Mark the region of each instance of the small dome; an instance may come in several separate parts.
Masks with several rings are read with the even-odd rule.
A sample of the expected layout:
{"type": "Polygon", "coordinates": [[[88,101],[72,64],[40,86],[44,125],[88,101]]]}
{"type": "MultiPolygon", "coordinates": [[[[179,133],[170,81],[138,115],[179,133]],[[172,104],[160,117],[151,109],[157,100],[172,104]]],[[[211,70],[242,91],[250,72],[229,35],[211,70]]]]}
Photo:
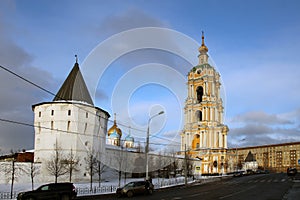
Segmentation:
{"type": "Polygon", "coordinates": [[[122,136],[122,132],[121,129],[119,129],[116,123],[116,113],[115,115],[114,124],[113,125],[108,131],[108,136],[109,136],[114,133],[116,133],[121,137],[122,136]]]}
{"type": "Polygon", "coordinates": [[[119,129],[115,123],[114,124],[108,131],[108,136],[109,136],[114,133],[115,133],[115,132],[121,136],[122,136],[122,132],[121,129],[119,129]]]}
{"type": "Polygon", "coordinates": [[[134,139],[130,134],[126,136],[125,141],[132,142],[134,142],[134,139]]]}
{"type": "Polygon", "coordinates": [[[200,53],[207,53],[208,52],[208,48],[206,46],[204,42],[204,32],[202,32],[202,43],[198,50],[199,50],[200,53]]]}
{"type": "Polygon", "coordinates": [[[109,138],[114,139],[118,139],[122,136],[118,135],[120,134],[118,133],[116,131],[112,133],[109,135],[109,138]]]}
{"type": "Polygon", "coordinates": [[[200,49],[198,49],[200,53],[204,53],[208,52],[208,48],[204,45],[206,44],[202,44],[199,48],[200,49]]]}

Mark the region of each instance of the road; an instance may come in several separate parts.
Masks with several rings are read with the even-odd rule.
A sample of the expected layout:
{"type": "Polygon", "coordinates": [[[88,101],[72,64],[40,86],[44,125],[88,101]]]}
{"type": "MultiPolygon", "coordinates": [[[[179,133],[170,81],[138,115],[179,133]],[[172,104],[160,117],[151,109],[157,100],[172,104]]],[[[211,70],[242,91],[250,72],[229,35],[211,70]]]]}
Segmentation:
{"type": "MultiPolygon", "coordinates": [[[[168,200],[177,200],[181,199],[192,200],[198,199],[205,200],[213,200],[217,199],[232,200],[265,200],[269,199],[276,200],[282,200],[284,196],[288,191],[293,184],[293,181],[284,174],[262,174],[258,175],[252,175],[248,176],[223,179],[219,181],[203,184],[195,184],[191,186],[185,187],[184,186],[155,191],[153,195],[150,196],[146,195],[137,196],[130,199],[168,200]]],[[[115,195],[108,195],[106,196],[82,197],[77,199],[109,199],[113,200],[118,199],[115,195]]]]}

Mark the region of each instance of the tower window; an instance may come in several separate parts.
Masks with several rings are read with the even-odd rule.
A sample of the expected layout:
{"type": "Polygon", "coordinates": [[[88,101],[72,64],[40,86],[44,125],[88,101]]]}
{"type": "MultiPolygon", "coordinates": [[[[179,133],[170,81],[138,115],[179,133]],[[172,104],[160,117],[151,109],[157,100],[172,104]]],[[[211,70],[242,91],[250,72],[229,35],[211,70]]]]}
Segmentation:
{"type": "Polygon", "coordinates": [[[203,92],[203,87],[201,86],[199,86],[196,91],[197,93],[197,99],[198,103],[201,103],[202,102],[203,92]]]}
{"type": "Polygon", "coordinates": [[[53,117],[54,113],[54,110],[51,110],[51,114],[53,117]]]}
{"type": "Polygon", "coordinates": [[[84,132],[85,133],[86,133],[87,127],[87,123],[85,123],[84,132]]]}
{"type": "Polygon", "coordinates": [[[71,114],[71,110],[68,110],[68,116],[72,115],[71,114]]]}
{"type": "Polygon", "coordinates": [[[69,120],[67,123],[67,131],[71,130],[70,129],[70,126],[71,122],[69,120]]]}
{"type": "Polygon", "coordinates": [[[39,113],[39,117],[41,117],[41,110],[39,113]]]}
{"type": "Polygon", "coordinates": [[[86,112],[86,118],[88,118],[88,112],[86,112]]]}
{"type": "Polygon", "coordinates": [[[197,121],[202,121],[202,111],[198,110],[196,112],[196,117],[197,121]]]}
{"type": "Polygon", "coordinates": [[[41,124],[42,123],[38,122],[38,133],[41,133],[41,124]]]}

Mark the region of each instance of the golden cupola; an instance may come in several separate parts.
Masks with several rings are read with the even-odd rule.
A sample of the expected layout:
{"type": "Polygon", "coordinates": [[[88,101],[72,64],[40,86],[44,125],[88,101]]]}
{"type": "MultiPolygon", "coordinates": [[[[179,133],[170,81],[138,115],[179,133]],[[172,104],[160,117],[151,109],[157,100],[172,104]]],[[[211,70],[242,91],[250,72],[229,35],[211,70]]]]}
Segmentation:
{"type": "Polygon", "coordinates": [[[208,59],[209,57],[207,53],[208,51],[208,49],[204,42],[204,33],[202,30],[202,43],[198,50],[201,53],[198,55],[199,61],[199,65],[206,64],[208,64],[208,59]]]}
{"type": "Polygon", "coordinates": [[[204,33],[202,30],[202,43],[198,50],[199,50],[200,54],[203,53],[207,53],[208,51],[208,49],[204,42],[204,33]]]}
{"type": "Polygon", "coordinates": [[[112,127],[108,130],[108,136],[110,136],[112,134],[118,134],[120,138],[122,136],[122,132],[121,129],[118,128],[116,121],[116,114],[114,114],[114,123],[112,127]]]}

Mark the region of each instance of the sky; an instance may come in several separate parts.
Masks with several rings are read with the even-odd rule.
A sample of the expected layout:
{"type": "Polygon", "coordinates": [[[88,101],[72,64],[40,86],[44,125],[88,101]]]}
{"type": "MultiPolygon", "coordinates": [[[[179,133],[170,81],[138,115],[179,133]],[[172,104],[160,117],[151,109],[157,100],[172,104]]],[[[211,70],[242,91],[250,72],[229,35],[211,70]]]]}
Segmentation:
{"type": "MultiPolygon", "coordinates": [[[[183,124],[183,104],[186,97],[186,75],[195,63],[189,56],[197,60],[198,53],[194,46],[201,43],[201,30],[205,35],[205,43],[209,50],[211,62],[221,75],[225,113],[224,123],[229,126],[228,147],[242,147],[300,141],[300,95],[299,91],[300,57],[298,53],[300,49],[300,3],[296,0],[283,1],[279,0],[225,1],[160,0],[144,1],[114,0],[110,1],[52,0],[14,0],[1,0],[0,5],[0,65],[52,92],[56,93],[74,65],[76,54],[94,100],[94,105],[109,112],[112,117],[114,112],[125,137],[130,132],[138,141],[144,142],[149,118],[163,109],[164,114],[153,118],[150,124],[151,142],[176,147],[180,145],[179,134],[183,124]],[[102,65],[105,59],[114,54],[118,54],[108,65],[102,65]],[[149,48],[144,41],[157,43],[155,48],[149,48]],[[135,49],[131,40],[145,46],[135,49]],[[189,55],[179,55],[173,52],[177,49],[189,55]],[[151,32],[153,28],[159,31],[159,37],[151,32]],[[96,72],[100,69],[104,69],[102,75],[96,72]],[[88,67],[92,60],[95,68],[88,67]],[[172,50],[165,50],[172,43],[172,50]],[[91,75],[96,75],[98,79],[91,79],[91,75]],[[129,34],[131,39],[123,40],[129,34]],[[130,49],[120,54],[126,48],[130,49]]],[[[32,85],[0,68],[0,119],[15,121],[33,125],[32,105],[42,102],[52,101],[53,96],[32,85]]],[[[0,154],[11,150],[26,149],[33,149],[34,143],[33,127],[1,121],[0,123],[0,154]]],[[[157,148],[153,143],[152,148],[157,148]]]]}

